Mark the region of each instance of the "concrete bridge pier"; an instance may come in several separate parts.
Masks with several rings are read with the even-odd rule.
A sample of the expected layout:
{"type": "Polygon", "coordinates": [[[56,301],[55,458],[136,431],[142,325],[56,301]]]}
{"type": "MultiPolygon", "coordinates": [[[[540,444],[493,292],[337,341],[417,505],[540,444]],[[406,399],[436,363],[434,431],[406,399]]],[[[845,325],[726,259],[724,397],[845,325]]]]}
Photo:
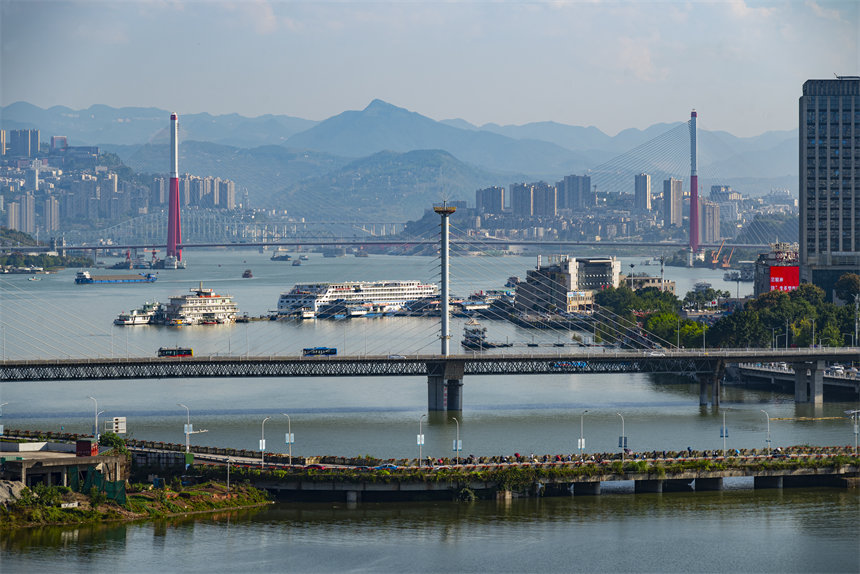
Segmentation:
{"type": "Polygon", "coordinates": [[[825,366],[822,360],[811,362],[805,362],[791,363],[795,373],[795,403],[812,403],[820,406],[823,402],[823,379],[825,366]]]}
{"type": "Polygon", "coordinates": [[[720,477],[716,478],[695,478],[695,491],[718,491],[723,490],[723,479],[720,477]]]}
{"type": "Polygon", "coordinates": [[[635,493],[663,493],[663,480],[634,480],[634,489],[635,493]]]}
{"type": "Polygon", "coordinates": [[[462,411],[462,391],[465,363],[461,361],[436,361],[427,363],[428,383],[428,411],[462,411]]]}
{"type": "Polygon", "coordinates": [[[599,495],[601,491],[601,483],[598,481],[594,481],[590,482],[577,482],[573,483],[573,492],[574,496],[593,495],[599,495]]]}
{"type": "Polygon", "coordinates": [[[779,489],[783,487],[783,476],[754,476],[754,488],[758,489],[772,488],[779,489]]]}

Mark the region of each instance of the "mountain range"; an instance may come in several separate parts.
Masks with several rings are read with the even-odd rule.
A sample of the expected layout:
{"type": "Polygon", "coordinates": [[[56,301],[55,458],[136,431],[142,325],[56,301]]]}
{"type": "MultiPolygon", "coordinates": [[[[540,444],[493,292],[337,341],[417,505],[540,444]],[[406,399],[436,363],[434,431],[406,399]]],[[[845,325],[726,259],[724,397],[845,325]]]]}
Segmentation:
{"type": "MultiPolygon", "coordinates": [[[[439,121],[376,99],[361,111],[346,111],[320,122],[283,115],[268,115],[251,118],[239,115],[180,114],[180,167],[183,172],[229,178],[248,191],[252,205],[285,208],[296,216],[309,216],[334,204],[363,219],[368,212],[396,219],[416,218],[432,203],[444,198],[473,201],[477,187],[541,180],[555,182],[563,176],[593,170],[618,172],[621,191],[632,192],[632,176],[641,171],[688,173],[686,123],[656,124],[643,130],[629,128],[611,137],[593,126],[583,127],[547,122],[503,126],[495,124],[476,126],[461,119],[439,121]],[[661,156],[671,151],[672,159],[661,156]]],[[[81,111],[61,106],[43,109],[21,101],[0,109],[0,126],[4,129],[39,128],[44,141],[52,135],[67,135],[70,145],[95,145],[118,154],[130,167],[146,173],[167,172],[169,111],[152,108],[114,108],[98,104],[81,111]]],[[[733,186],[747,194],[765,193],[773,187],[797,186],[797,130],[768,132],[752,138],[739,138],[726,132],[699,130],[699,178],[733,186]]]]}

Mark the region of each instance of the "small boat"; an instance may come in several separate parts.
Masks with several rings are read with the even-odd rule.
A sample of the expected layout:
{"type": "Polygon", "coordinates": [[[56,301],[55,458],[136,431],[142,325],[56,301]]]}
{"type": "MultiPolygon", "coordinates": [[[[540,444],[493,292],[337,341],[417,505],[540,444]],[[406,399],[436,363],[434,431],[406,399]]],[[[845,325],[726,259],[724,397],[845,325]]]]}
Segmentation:
{"type": "Polygon", "coordinates": [[[276,261],[290,261],[293,257],[286,251],[288,250],[282,247],[278,247],[269,260],[276,261]]]}
{"type": "Polygon", "coordinates": [[[299,260],[303,261],[307,261],[309,260],[309,256],[304,254],[299,256],[299,260]]]}
{"type": "Polygon", "coordinates": [[[35,276],[32,276],[28,278],[28,281],[39,281],[42,279],[35,276]]]}
{"type": "Polygon", "coordinates": [[[243,278],[253,278],[252,272],[251,269],[247,269],[243,272],[242,277],[243,278]]]}
{"type": "Polygon", "coordinates": [[[359,317],[363,317],[367,315],[370,309],[366,306],[360,305],[354,305],[352,306],[347,306],[347,315],[351,318],[359,317]]]}
{"type": "Polygon", "coordinates": [[[150,324],[156,314],[161,310],[162,306],[158,301],[152,302],[145,302],[141,308],[133,310],[127,313],[120,313],[114,321],[114,325],[141,325],[150,324]]]}
{"type": "Polygon", "coordinates": [[[292,266],[300,266],[301,264],[301,260],[295,260],[292,262],[292,266]]]}
{"type": "Polygon", "coordinates": [[[464,326],[464,337],[461,342],[462,346],[468,349],[475,350],[481,350],[495,348],[511,347],[513,343],[486,341],[486,328],[474,319],[470,319],[464,326]]]}

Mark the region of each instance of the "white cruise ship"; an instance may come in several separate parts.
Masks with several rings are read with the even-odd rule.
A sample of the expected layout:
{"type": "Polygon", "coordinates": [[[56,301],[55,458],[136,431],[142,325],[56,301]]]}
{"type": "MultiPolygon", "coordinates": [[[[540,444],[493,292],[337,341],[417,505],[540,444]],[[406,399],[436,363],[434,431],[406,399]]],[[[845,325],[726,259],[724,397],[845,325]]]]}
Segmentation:
{"type": "Polygon", "coordinates": [[[434,284],[425,284],[418,281],[391,281],[363,282],[354,282],[297,284],[288,292],[282,293],[278,302],[278,314],[282,316],[292,315],[307,318],[318,313],[321,307],[338,302],[351,306],[360,305],[379,313],[391,313],[402,309],[411,301],[440,296],[438,286],[434,284]]]}
{"type": "Polygon", "coordinates": [[[212,289],[202,288],[202,281],[197,289],[192,287],[190,295],[171,296],[164,310],[163,322],[168,325],[176,326],[187,325],[233,323],[239,311],[236,304],[230,295],[222,295],[214,293],[212,289]]]}

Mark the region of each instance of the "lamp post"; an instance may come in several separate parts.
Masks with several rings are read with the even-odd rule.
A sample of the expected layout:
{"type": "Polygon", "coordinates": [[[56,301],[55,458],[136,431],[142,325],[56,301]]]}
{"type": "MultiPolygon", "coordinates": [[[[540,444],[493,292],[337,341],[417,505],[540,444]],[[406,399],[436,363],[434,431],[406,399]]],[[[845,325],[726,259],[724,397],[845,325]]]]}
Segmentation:
{"type": "Polygon", "coordinates": [[[854,443],[854,456],[857,456],[858,452],[858,432],[860,432],[860,428],[858,426],[858,415],[860,415],[860,410],[853,410],[844,412],[851,417],[853,425],[854,443]]]}
{"type": "Polygon", "coordinates": [[[192,427],[190,421],[190,409],[185,405],[181,403],[177,403],[177,405],[186,409],[187,413],[187,421],[184,430],[186,441],[186,445],[185,452],[188,453],[190,452],[190,435],[192,431],[192,427]]]}
{"type": "Polygon", "coordinates": [[[422,422],[426,415],[427,414],[422,414],[419,418],[419,431],[417,436],[418,456],[417,465],[420,469],[422,457],[422,449],[424,442],[424,436],[422,432],[422,422]]]}
{"type": "Polygon", "coordinates": [[[232,462],[235,462],[231,459],[227,457],[226,463],[227,461],[227,484],[226,482],[227,490],[227,496],[229,499],[230,493],[230,466],[232,462]]]}
{"type": "Polygon", "coordinates": [[[456,465],[459,465],[459,452],[461,449],[461,444],[459,436],[459,422],[456,417],[452,417],[452,418],[456,424],[456,438],[454,444],[454,448],[456,455],[456,465]]]}
{"type": "Polygon", "coordinates": [[[265,461],[264,462],[265,452],[265,439],[264,432],[265,422],[272,418],[267,416],[263,419],[261,427],[261,438],[260,442],[261,458],[261,471],[264,467],[265,461]]]}
{"type": "MultiPolygon", "coordinates": [[[[8,402],[3,402],[5,403],[0,403],[0,420],[2,420],[2,407],[9,404],[8,402]]],[[[1,437],[4,433],[4,427],[1,423],[0,426],[0,435],[1,437]]]]}
{"type": "Polygon", "coordinates": [[[622,458],[622,462],[624,461],[625,451],[627,444],[627,437],[625,436],[624,423],[624,417],[619,413],[615,413],[621,418],[622,428],[622,434],[619,438],[619,447],[621,450],[622,458]]]}
{"type": "Polygon", "coordinates": [[[291,463],[292,465],[291,458],[291,447],[294,440],[293,434],[291,432],[291,420],[289,415],[285,413],[282,413],[283,416],[287,417],[288,421],[288,431],[286,437],[286,441],[289,450],[288,455],[288,462],[291,467],[291,463]]]}
{"type": "Polygon", "coordinates": [[[726,441],[728,434],[726,423],[726,412],[727,411],[723,410],[723,422],[720,433],[721,438],[723,438],[723,456],[725,459],[726,453],[726,441]]]}
{"type": "Polygon", "coordinates": [[[94,401],[94,419],[93,436],[97,443],[99,439],[98,428],[98,415],[99,415],[97,399],[89,395],[88,398],[94,401]]]}
{"type": "Polygon", "coordinates": [[[770,452],[771,440],[769,424],[769,420],[770,420],[769,416],[767,412],[761,409],[760,410],[761,412],[765,414],[767,423],[767,433],[766,437],[767,453],[768,455],[770,452]]]}
{"type": "Polygon", "coordinates": [[[583,419],[584,421],[584,416],[589,410],[585,410],[581,415],[580,420],[581,423],[580,428],[580,435],[579,442],[578,446],[580,451],[580,459],[583,460],[583,453],[585,445],[584,435],[583,432],[584,426],[583,419]]]}

